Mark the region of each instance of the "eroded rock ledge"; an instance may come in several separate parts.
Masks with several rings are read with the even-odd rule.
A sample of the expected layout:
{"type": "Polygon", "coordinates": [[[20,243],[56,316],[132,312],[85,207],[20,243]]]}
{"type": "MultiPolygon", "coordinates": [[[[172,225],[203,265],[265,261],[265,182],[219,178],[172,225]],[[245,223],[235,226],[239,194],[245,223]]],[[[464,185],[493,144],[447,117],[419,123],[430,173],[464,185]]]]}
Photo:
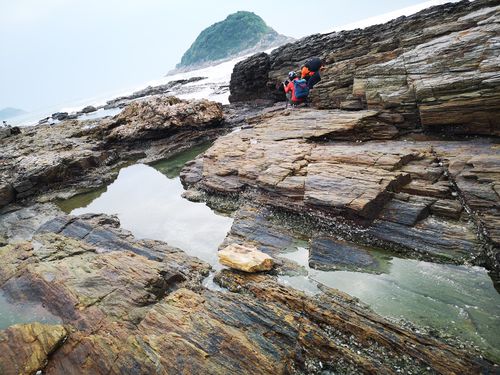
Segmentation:
{"type": "Polygon", "coordinates": [[[283,92],[277,89],[289,70],[297,70],[309,58],[320,55],[327,63],[320,82],[312,91],[311,100],[316,107],[325,109],[338,108],[347,110],[376,109],[402,118],[399,127],[407,129],[423,129],[451,134],[467,134],[500,135],[500,69],[498,36],[500,32],[500,6],[496,0],[477,0],[445,4],[427,9],[408,17],[401,17],[384,24],[356,30],[313,35],[279,48],[268,55],[264,53],[255,55],[237,64],[232,74],[230,86],[230,102],[260,99],[284,100],[283,92]]]}
{"type": "Polygon", "coordinates": [[[394,136],[394,129],[384,116],[372,111],[355,112],[315,110],[310,109],[278,112],[253,120],[251,126],[218,139],[206,153],[187,165],[180,176],[184,183],[209,192],[228,195],[245,193],[248,199],[301,215],[306,214],[316,218],[321,222],[337,227],[362,241],[423,255],[432,259],[485,264],[494,269],[500,265],[498,251],[500,218],[498,193],[494,190],[500,180],[500,163],[497,144],[491,140],[450,141],[418,135],[408,139],[388,140],[394,136]],[[334,219],[339,216],[349,219],[352,223],[340,228],[334,219]],[[483,235],[482,240],[478,239],[478,231],[483,235]]]}
{"type": "Polygon", "coordinates": [[[38,230],[33,239],[1,247],[0,283],[3,293],[19,302],[39,303],[62,320],[64,325],[13,327],[0,333],[5,345],[16,346],[23,330],[37,337],[28,348],[41,347],[36,357],[26,357],[23,352],[0,359],[2,374],[17,374],[20,368],[32,372],[43,368],[43,374],[121,374],[234,373],[319,373],[322,369],[343,373],[476,373],[494,371],[492,364],[433,339],[396,326],[372,313],[345,294],[326,288],[323,296],[315,298],[282,286],[272,276],[248,275],[227,271],[216,274],[216,280],[232,292],[218,292],[205,289],[200,284],[210,269],[209,265],[159,241],[136,240],[128,233],[118,228],[116,219],[102,215],[87,215],[80,217],[60,216],[46,223],[38,230]]]}
{"type": "Polygon", "coordinates": [[[99,186],[116,176],[116,167],[132,159],[158,159],[183,150],[208,139],[214,139],[220,132],[223,119],[222,106],[218,103],[205,100],[191,101],[180,100],[174,97],[160,96],[133,103],[126,107],[123,112],[111,119],[80,121],[65,121],[56,125],[43,125],[25,129],[21,134],[0,140],[0,208],[13,201],[31,197],[45,191],[80,183],[86,188],[99,186]]]}

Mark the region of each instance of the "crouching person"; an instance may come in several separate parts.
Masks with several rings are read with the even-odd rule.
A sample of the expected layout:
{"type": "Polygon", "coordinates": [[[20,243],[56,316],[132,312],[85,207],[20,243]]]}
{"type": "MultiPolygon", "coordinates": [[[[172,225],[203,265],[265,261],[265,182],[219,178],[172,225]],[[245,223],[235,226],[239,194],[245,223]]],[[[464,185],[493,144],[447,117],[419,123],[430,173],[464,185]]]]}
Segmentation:
{"type": "Polygon", "coordinates": [[[302,67],[301,72],[301,78],[306,80],[310,89],[312,89],[316,83],[318,83],[321,79],[320,70],[322,70],[325,64],[324,60],[317,57],[314,57],[306,62],[304,66],[302,67]]]}
{"type": "Polygon", "coordinates": [[[293,71],[288,73],[289,82],[284,88],[288,101],[292,106],[295,106],[307,102],[307,98],[309,94],[309,89],[306,80],[302,79],[299,79],[298,75],[293,71]]]}

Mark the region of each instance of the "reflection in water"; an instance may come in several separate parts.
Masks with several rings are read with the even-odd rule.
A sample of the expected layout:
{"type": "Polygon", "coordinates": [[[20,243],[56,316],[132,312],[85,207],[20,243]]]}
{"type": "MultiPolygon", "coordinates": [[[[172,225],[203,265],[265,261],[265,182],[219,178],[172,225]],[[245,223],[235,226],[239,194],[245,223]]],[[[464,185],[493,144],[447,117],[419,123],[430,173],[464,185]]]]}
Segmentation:
{"type": "Polygon", "coordinates": [[[61,210],[69,214],[74,208],[79,207],[86,207],[96,199],[100,197],[103,193],[107,191],[107,187],[102,187],[97,189],[90,192],[79,194],[74,196],[70,199],[57,201],[57,204],[61,210]]]}
{"type": "Polygon", "coordinates": [[[307,270],[308,276],[280,276],[281,282],[311,294],[319,293],[317,283],[338,289],[360,299],[378,313],[387,317],[406,319],[420,325],[436,328],[460,338],[471,341],[482,349],[491,358],[500,360],[500,296],[495,289],[492,282],[484,268],[439,264],[415,260],[393,257],[387,273],[379,274],[345,271],[328,272],[311,269],[308,264],[309,250],[299,246],[295,252],[282,254],[285,258],[295,261],[307,270]]]}
{"type": "Polygon", "coordinates": [[[161,240],[172,246],[179,247],[191,255],[197,256],[213,265],[217,264],[217,248],[224,239],[232,224],[232,219],[215,213],[203,203],[194,203],[182,198],[183,188],[178,175],[183,164],[204,150],[208,146],[202,146],[181,154],[176,157],[157,163],[152,166],[138,164],[122,169],[114,182],[94,200],[82,207],[81,203],[88,199],[89,195],[85,194],[70,199],[63,203],[66,209],[73,208],[71,215],[77,215],[88,213],[98,213],[115,214],[119,217],[122,227],[132,232],[136,238],[145,238],[161,240]]]}
{"type": "Polygon", "coordinates": [[[180,174],[181,170],[185,164],[189,161],[193,160],[196,156],[204,152],[210,147],[211,143],[205,143],[194,147],[171,158],[162,160],[155,162],[150,165],[154,168],[171,179],[177,178],[180,174]]]}
{"type": "Polygon", "coordinates": [[[15,324],[22,324],[36,322],[48,324],[58,324],[62,322],[62,320],[52,314],[39,303],[26,302],[20,303],[15,303],[11,301],[0,290],[0,330],[15,324]]]}

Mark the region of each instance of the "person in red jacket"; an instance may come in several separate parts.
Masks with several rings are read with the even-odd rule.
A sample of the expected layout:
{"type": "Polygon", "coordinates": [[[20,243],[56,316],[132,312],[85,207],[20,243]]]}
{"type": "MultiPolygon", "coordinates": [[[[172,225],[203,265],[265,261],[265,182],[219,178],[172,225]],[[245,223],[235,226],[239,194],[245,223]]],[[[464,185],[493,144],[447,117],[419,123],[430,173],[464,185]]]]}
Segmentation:
{"type": "Polygon", "coordinates": [[[286,94],[288,100],[290,104],[295,105],[297,105],[305,102],[305,99],[300,99],[296,98],[295,93],[295,86],[293,82],[298,79],[299,79],[298,75],[293,71],[292,71],[288,73],[289,82],[285,85],[284,90],[286,94]]]}

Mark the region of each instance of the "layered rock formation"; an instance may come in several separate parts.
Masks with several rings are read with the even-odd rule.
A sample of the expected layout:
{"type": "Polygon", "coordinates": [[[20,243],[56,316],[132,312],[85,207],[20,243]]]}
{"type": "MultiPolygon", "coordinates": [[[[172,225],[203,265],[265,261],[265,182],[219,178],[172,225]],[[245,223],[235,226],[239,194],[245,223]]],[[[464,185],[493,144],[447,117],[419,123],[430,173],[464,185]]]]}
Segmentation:
{"type": "Polygon", "coordinates": [[[62,345],[67,336],[67,331],[62,325],[45,325],[38,323],[31,323],[33,324],[15,325],[0,332],[0,347],[1,351],[0,360],[0,369],[3,375],[33,374],[45,367],[48,361],[49,356],[62,345]]]}
{"type": "Polygon", "coordinates": [[[454,134],[469,134],[500,135],[499,55],[500,7],[496,0],[479,0],[471,2],[465,1],[433,7],[409,17],[401,17],[385,24],[356,30],[314,35],[276,49],[269,55],[262,53],[236,64],[231,80],[231,102],[259,99],[284,100],[283,93],[277,89],[289,70],[298,70],[305,60],[318,55],[326,60],[321,82],[312,90],[311,102],[319,108],[366,109],[382,110],[401,119],[401,127],[412,129],[417,128],[454,134]]]}
{"type": "Polygon", "coordinates": [[[280,285],[271,277],[246,275],[224,271],[216,276],[217,281],[232,292],[216,292],[201,287],[202,279],[208,274],[209,265],[157,241],[135,239],[128,233],[118,228],[119,223],[113,217],[89,215],[82,217],[60,216],[42,225],[32,240],[1,247],[0,284],[2,291],[19,303],[26,301],[41,303],[54,314],[61,318],[66,327],[45,325],[14,326],[0,333],[9,356],[0,361],[2,373],[32,373],[43,369],[43,374],[140,374],[197,373],[201,371],[212,373],[316,373],[324,370],[351,373],[390,373],[402,370],[407,373],[425,373],[429,368],[438,373],[476,373],[495,370],[490,363],[427,337],[396,326],[375,315],[351,298],[337,291],[325,288],[323,296],[316,299],[280,285]],[[29,345],[14,353],[20,340],[29,340],[29,345]]]}
{"type": "Polygon", "coordinates": [[[190,102],[181,100],[175,97],[154,97],[149,100],[145,101],[134,102],[128,106],[107,125],[109,132],[106,136],[106,140],[117,141],[132,141],[137,140],[142,141],[146,139],[156,139],[166,137],[181,130],[192,129],[200,130],[211,127],[220,123],[222,119],[222,107],[220,104],[206,100],[192,101],[190,102]]]}
{"type": "Polygon", "coordinates": [[[478,1],[446,5],[364,30],[313,36],[268,55],[260,54],[237,65],[233,75],[233,100],[281,98],[273,89],[280,76],[312,55],[320,55],[329,61],[321,82],[313,91],[312,102],[323,109],[284,110],[280,105],[265,109],[256,117],[252,108],[238,105],[225,108],[207,101],[187,102],[171,98],[155,98],[133,103],[115,118],[82,122],[70,121],[30,129],[0,141],[0,207],[9,204],[0,211],[0,292],[8,301],[42,306],[62,324],[22,324],[0,331],[0,372],[60,374],[243,373],[440,373],[444,374],[495,373],[498,368],[471,349],[462,350],[379,317],[353,298],[318,284],[321,293],[314,297],[281,285],[275,275],[301,275],[303,268],[282,254],[297,246],[294,230],[311,243],[305,262],[319,270],[358,270],[379,274],[387,272],[389,261],[371,251],[372,245],[420,259],[484,265],[499,270],[500,205],[499,201],[500,163],[496,138],[458,138],[463,133],[497,135],[498,125],[497,49],[498,7],[494,1],[478,1]],[[273,257],[274,267],[269,274],[252,275],[224,269],[212,276],[218,290],[206,288],[211,266],[163,242],[136,238],[120,228],[117,218],[103,215],[65,216],[53,204],[38,204],[21,208],[11,202],[50,201],[113,179],[119,167],[132,160],[152,161],[222,133],[223,122],[238,128],[217,140],[205,154],[186,165],[181,174],[183,183],[191,188],[185,196],[234,209],[234,224],[220,248],[251,246],[273,257]],[[429,135],[429,129],[454,133],[455,137],[429,135]],[[286,226],[275,218],[287,216],[286,226]]]}
{"type": "Polygon", "coordinates": [[[89,121],[66,121],[53,126],[47,125],[28,128],[20,134],[0,140],[0,208],[11,202],[26,198],[58,186],[65,186],[85,180],[86,187],[99,186],[116,175],[112,168],[130,159],[135,159],[149,155],[160,158],[204,140],[214,138],[219,131],[216,127],[221,124],[223,116],[220,104],[203,100],[190,102],[171,97],[160,96],[131,104],[115,118],[89,121]]]}
{"type": "Polygon", "coordinates": [[[498,252],[477,239],[478,227],[482,228],[489,244],[494,247],[498,240],[498,197],[493,190],[499,180],[497,169],[499,165],[498,146],[487,140],[476,140],[463,143],[428,138],[422,140],[386,140],[398,133],[397,128],[382,115],[369,111],[350,112],[338,111],[301,110],[270,114],[253,120],[251,126],[218,139],[204,155],[186,166],[181,176],[185,184],[211,192],[226,194],[245,193],[251,200],[299,214],[307,214],[349,236],[366,243],[373,243],[435,259],[444,259],[455,262],[473,261],[478,264],[487,262],[492,269],[498,267],[498,252]],[[338,226],[335,218],[340,216],[352,221],[347,227],[338,226]],[[359,142],[371,137],[373,141],[359,142]],[[476,225],[469,221],[474,218],[476,225]]]}
{"type": "Polygon", "coordinates": [[[275,50],[269,55],[262,53],[251,57],[235,66],[231,80],[231,102],[260,99],[283,100],[283,93],[276,88],[288,71],[297,69],[309,58],[320,55],[326,62],[321,82],[314,87],[310,96],[312,105],[324,111],[304,111],[271,119],[262,119],[254,129],[222,139],[196,166],[199,173],[186,174],[186,184],[199,183],[202,189],[235,193],[249,188],[258,189],[266,203],[298,212],[308,211],[312,216],[337,215],[363,222],[363,237],[370,236],[378,245],[401,247],[433,256],[468,259],[500,270],[500,259],[498,230],[500,217],[499,173],[500,162],[496,137],[500,134],[500,99],[499,62],[500,6],[497,1],[479,0],[472,2],[465,1],[430,8],[409,17],[401,17],[384,24],[356,30],[314,35],[275,50]],[[471,140],[463,135],[481,135],[489,138],[471,140]]]}

